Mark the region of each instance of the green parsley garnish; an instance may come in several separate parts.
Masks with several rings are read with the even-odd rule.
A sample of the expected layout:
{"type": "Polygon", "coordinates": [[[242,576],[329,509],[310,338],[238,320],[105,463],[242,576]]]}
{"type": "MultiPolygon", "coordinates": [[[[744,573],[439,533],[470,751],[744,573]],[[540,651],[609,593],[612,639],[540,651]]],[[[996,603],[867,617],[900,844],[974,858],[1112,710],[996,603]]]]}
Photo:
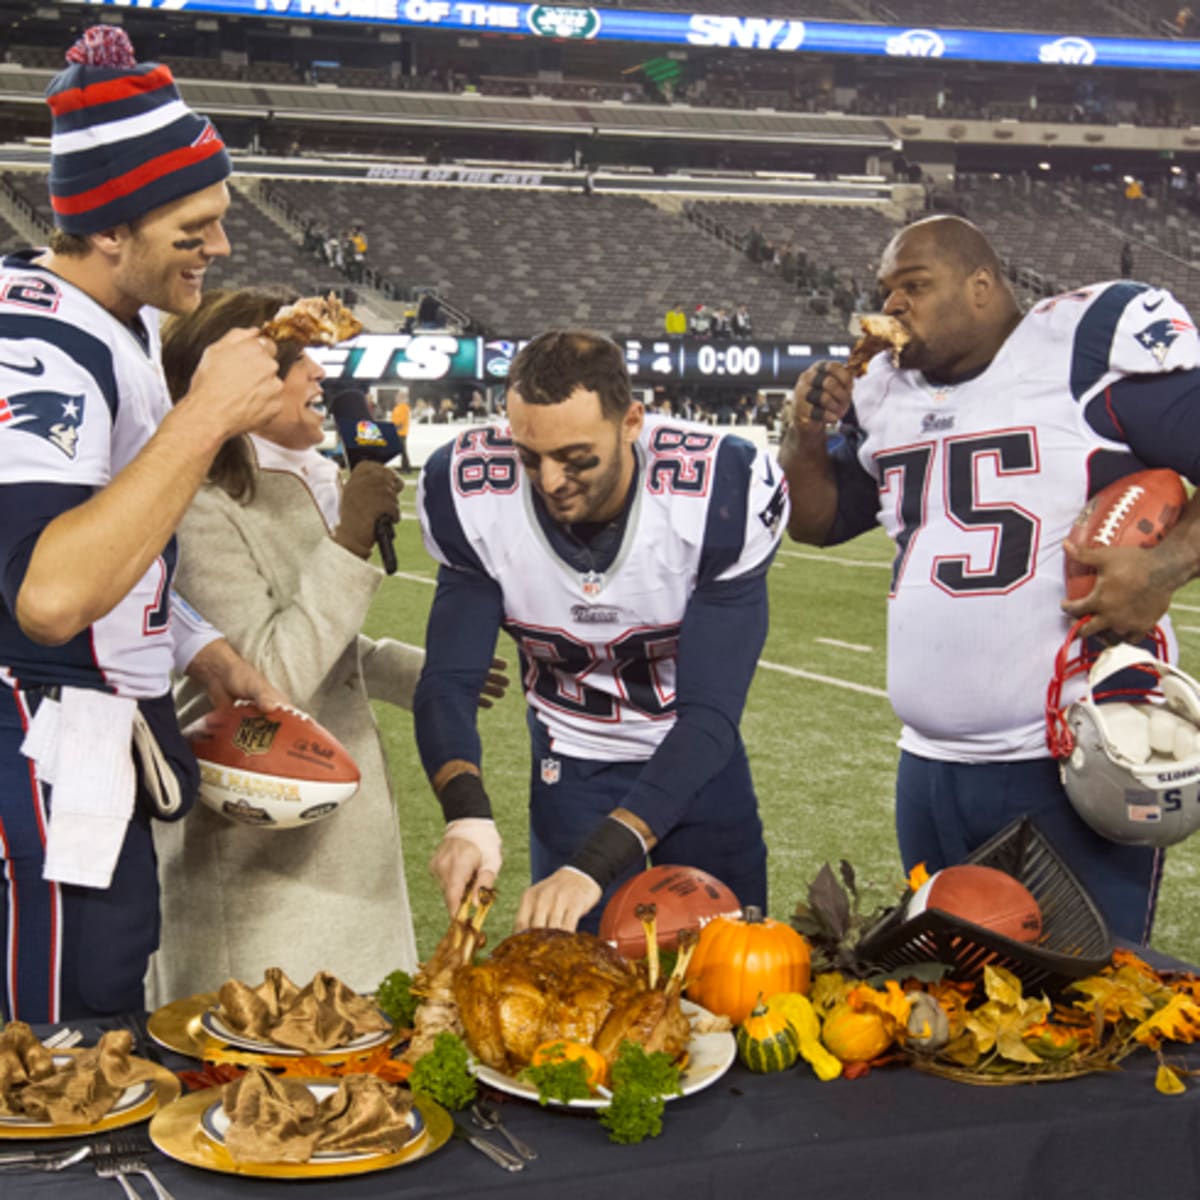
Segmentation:
{"type": "Polygon", "coordinates": [[[600,1120],[608,1130],[611,1141],[624,1144],[632,1144],[661,1133],[665,1096],[681,1094],[679,1070],[664,1052],[648,1053],[638,1044],[625,1040],[611,1069],[612,1099],[609,1106],[600,1110],[600,1120]]]}
{"type": "Polygon", "coordinates": [[[444,1030],[436,1036],[433,1049],[416,1063],[409,1080],[411,1091],[428,1096],[450,1111],[462,1110],[475,1099],[477,1088],[476,1080],[468,1070],[468,1055],[465,1043],[457,1035],[444,1030]]]}
{"type": "Polygon", "coordinates": [[[587,1080],[588,1076],[587,1065],[583,1059],[563,1059],[538,1065],[530,1065],[521,1070],[517,1078],[528,1081],[538,1088],[538,1102],[543,1106],[552,1101],[568,1102],[575,1099],[588,1099],[591,1095],[587,1080]]]}
{"type": "Polygon", "coordinates": [[[377,988],[375,999],[377,1005],[398,1027],[410,1029],[419,1000],[411,993],[412,976],[403,970],[396,970],[387,975],[377,988]]]}

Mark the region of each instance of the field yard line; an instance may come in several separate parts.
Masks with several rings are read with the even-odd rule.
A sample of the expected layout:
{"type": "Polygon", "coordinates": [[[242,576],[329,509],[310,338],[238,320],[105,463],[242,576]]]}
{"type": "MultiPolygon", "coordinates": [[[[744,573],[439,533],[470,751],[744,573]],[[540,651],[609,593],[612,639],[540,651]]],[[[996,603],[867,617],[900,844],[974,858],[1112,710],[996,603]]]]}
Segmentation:
{"type": "Polygon", "coordinates": [[[424,584],[431,586],[436,586],[436,580],[432,578],[408,572],[396,571],[391,578],[403,579],[424,584]]]}
{"type": "Polygon", "coordinates": [[[867,645],[851,643],[829,638],[819,637],[813,640],[819,643],[831,646],[837,648],[841,648],[861,653],[868,653],[872,651],[873,647],[867,645]]]}
{"type": "Polygon", "coordinates": [[[1187,604],[1176,602],[1172,602],[1170,606],[1173,610],[1196,613],[1200,613],[1200,606],[1187,604]]]}
{"type": "Polygon", "coordinates": [[[1177,625],[1175,629],[1179,632],[1194,633],[1200,633],[1200,626],[1181,625],[1177,625]]]}
{"type": "Polygon", "coordinates": [[[760,659],[759,666],[796,677],[827,684],[862,694],[887,699],[887,694],[884,690],[780,664],[760,659]]]}
{"type": "Polygon", "coordinates": [[[844,558],[815,553],[786,550],[778,550],[778,556],[819,562],[827,564],[865,568],[885,569],[890,570],[893,564],[889,561],[876,561],[844,558]]]}

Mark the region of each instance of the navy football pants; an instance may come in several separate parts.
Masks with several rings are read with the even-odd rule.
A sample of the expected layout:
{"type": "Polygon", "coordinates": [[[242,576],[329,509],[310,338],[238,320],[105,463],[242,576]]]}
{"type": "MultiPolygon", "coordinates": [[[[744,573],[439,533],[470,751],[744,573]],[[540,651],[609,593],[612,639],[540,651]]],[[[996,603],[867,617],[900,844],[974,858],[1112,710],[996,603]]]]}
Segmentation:
{"type": "MultiPolygon", "coordinates": [[[[683,821],[672,829],[650,852],[654,863],[691,865],[705,870],[727,885],[744,905],[756,905],[765,912],[767,897],[767,851],[746,755],[740,739],[728,765],[690,801],[683,821]]],[[[601,821],[624,802],[645,763],[605,762],[569,758],[549,750],[543,737],[535,737],[532,749],[530,847],[532,880],[538,882],[565,864],[601,821]],[[557,763],[557,782],[548,782],[553,775],[557,763]]],[[[579,922],[580,929],[596,933],[605,904],[619,886],[644,867],[639,862],[607,888],[599,903],[579,922]]]]}
{"type": "Polygon", "coordinates": [[[902,751],[897,778],[896,823],[900,852],[905,872],[922,861],[930,873],[963,860],[1012,821],[1027,815],[1056,850],[1100,909],[1114,937],[1141,945],[1149,942],[1164,856],[1163,850],[1118,844],[1095,833],[1076,813],[1061,784],[1056,762],[1049,757],[1010,763],[964,764],[933,761],[902,751]]]}
{"type": "Polygon", "coordinates": [[[0,868],[3,872],[0,907],[5,939],[0,1011],[5,1020],[16,1019],[39,1023],[81,1019],[143,1009],[143,976],[159,936],[158,878],[149,820],[136,806],[110,888],[104,890],[52,883],[41,879],[50,794],[35,780],[31,763],[19,751],[31,713],[26,694],[0,685],[0,868]]]}

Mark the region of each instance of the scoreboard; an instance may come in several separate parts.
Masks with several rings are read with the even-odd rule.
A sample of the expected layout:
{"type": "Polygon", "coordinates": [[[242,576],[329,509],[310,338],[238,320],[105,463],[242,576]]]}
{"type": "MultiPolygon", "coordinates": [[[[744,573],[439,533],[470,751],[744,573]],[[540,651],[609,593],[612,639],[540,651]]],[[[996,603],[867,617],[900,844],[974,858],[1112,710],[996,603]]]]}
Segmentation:
{"type": "MultiPolygon", "coordinates": [[[[631,377],[639,384],[773,385],[790,387],[802,371],[819,359],[847,358],[851,345],[794,341],[651,337],[616,339],[623,350],[631,377]]],[[[435,332],[408,334],[362,334],[334,347],[316,347],[309,351],[322,365],[329,381],[379,382],[456,381],[502,382],[524,340],[463,337],[435,332]]]]}

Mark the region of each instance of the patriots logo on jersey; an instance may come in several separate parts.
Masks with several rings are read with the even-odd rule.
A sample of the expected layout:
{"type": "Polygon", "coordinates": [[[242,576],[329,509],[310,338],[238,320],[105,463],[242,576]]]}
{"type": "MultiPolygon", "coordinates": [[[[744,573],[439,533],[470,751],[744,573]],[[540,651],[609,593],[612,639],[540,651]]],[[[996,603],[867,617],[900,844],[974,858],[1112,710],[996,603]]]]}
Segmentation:
{"type": "Polygon", "coordinates": [[[84,394],[70,395],[49,391],[34,391],[0,398],[0,430],[11,429],[35,435],[49,442],[70,459],[75,458],[80,426],[83,416],[84,394]]]}
{"type": "Polygon", "coordinates": [[[1153,322],[1135,335],[1137,342],[1150,352],[1160,365],[1164,364],[1171,345],[1181,334],[1194,329],[1190,323],[1180,318],[1164,318],[1153,322]]]}

